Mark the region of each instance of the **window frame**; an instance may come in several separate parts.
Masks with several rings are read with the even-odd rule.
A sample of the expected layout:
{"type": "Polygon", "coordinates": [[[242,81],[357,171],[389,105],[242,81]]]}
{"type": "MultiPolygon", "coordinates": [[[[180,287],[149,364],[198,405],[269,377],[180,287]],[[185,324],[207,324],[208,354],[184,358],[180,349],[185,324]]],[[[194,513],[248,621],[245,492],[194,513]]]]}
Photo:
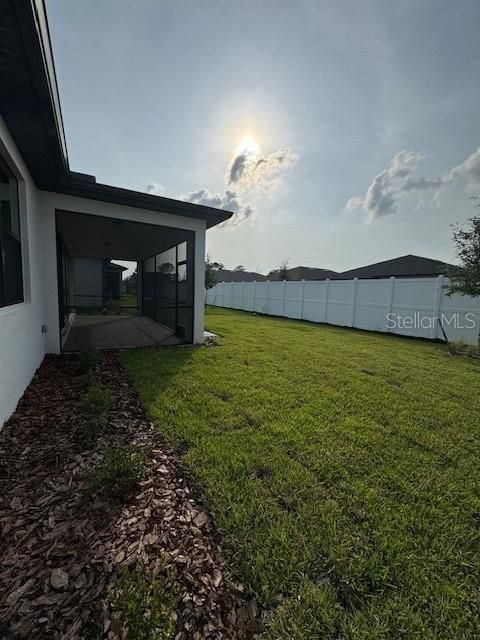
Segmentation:
{"type": "Polygon", "coordinates": [[[21,213],[19,179],[12,169],[0,147],[0,170],[5,173],[9,180],[15,180],[16,198],[16,210],[18,229],[18,237],[13,233],[3,230],[0,220],[0,286],[1,290],[0,295],[0,311],[25,302],[24,258],[23,244],[22,239],[22,217],[21,213]],[[7,278],[6,251],[5,247],[4,236],[8,236],[19,244],[20,254],[19,264],[20,272],[20,297],[11,301],[7,301],[7,278]]]}

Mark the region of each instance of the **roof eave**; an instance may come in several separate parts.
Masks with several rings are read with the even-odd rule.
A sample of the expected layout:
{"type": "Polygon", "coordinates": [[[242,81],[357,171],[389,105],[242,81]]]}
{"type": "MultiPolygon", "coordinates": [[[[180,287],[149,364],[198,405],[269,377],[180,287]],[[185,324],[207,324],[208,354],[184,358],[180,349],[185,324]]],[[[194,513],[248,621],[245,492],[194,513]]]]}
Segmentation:
{"type": "Polygon", "coordinates": [[[37,97],[46,139],[53,163],[55,175],[46,180],[41,172],[37,171],[36,165],[29,161],[28,152],[26,160],[31,173],[38,187],[47,188],[56,183],[66,183],[70,172],[64,128],[53,56],[44,0],[16,0],[12,5],[16,15],[19,29],[31,75],[33,87],[37,97]]]}
{"type": "Polygon", "coordinates": [[[233,212],[168,198],[147,193],[135,191],[95,182],[82,182],[70,181],[66,185],[62,185],[52,190],[55,192],[76,197],[92,199],[115,204],[197,219],[205,219],[208,229],[231,218],[233,212]]]}

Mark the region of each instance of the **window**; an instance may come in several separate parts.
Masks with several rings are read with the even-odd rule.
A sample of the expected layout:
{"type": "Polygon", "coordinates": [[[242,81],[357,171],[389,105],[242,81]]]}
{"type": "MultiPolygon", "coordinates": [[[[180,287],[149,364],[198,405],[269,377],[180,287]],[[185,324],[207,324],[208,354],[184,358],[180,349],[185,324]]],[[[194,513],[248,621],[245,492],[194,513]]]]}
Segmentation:
{"type": "Polygon", "coordinates": [[[21,253],[20,226],[18,198],[18,181],[0,156],[0,307],[17,303],[23,301],[22,257],[21,253]]]}

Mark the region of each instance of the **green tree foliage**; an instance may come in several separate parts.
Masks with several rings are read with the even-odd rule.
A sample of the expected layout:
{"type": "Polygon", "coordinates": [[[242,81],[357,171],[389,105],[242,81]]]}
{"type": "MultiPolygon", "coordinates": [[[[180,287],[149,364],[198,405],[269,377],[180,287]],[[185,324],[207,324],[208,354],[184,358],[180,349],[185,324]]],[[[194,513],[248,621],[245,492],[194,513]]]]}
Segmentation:
{"type": "Polygon", "coordinates": [[[219,270],[224,268],[223,264],[212,260],[209,255],[207,255],[205,265],[205,287],[208,289],[213,287],[216,283],[216,272],[219,270]]]}
{"type": "Polygon", "coordinates": [[[453,237],[456,247],[456,252],[462,266],[450,268],[448,276],[450,277],[449,294],[458,293],[462,295],[480,296],[480,216],[475,216],[468,220],[468,225],[463,228],[458,225],[454,228],[453,237]]]}

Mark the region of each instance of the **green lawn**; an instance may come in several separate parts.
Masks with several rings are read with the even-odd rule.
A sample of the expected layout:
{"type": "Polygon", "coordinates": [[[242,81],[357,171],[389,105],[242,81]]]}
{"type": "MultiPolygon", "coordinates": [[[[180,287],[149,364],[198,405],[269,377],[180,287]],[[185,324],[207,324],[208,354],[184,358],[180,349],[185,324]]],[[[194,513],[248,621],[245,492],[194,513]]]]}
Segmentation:
{"type": "Polygon", "coordinates": [[[117,300],[110,300],[110,308],[113,312],[118,311],[123,314],[130,315],[137,315],[137,294],[132,294],[122,293],[120,298],[117,300]]]}
{"type": "Polygon", "coordinates": [[[480,362],[451,356],[441,345],[217,309],[207,312],[207,328],[222,336],[220,347],[129,351],[121,357],[137,383],[143,401],[164,436],[182,452],[184,465],[202,487],[219,529],[230,548],[238,573],[263,605],[271,608],[269,639],[367,639],[394,638],[443,639],[480,637],[480,538],[480,362]]]}

